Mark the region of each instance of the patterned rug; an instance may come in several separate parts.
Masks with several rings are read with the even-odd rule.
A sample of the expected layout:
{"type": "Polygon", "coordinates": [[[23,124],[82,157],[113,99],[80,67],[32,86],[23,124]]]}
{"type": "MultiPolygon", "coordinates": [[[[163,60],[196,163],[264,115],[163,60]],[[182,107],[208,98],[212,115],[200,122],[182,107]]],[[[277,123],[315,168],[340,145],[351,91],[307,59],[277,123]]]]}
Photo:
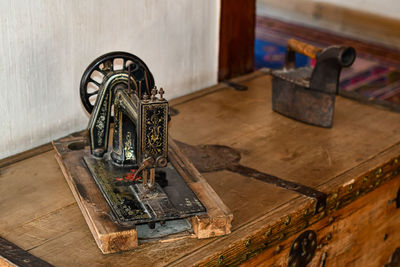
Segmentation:
{"type": "MultiPolygon", "coordinates": [[[[360,52],[356,48],[357,52],[357,57],[353,65],[349,68],[343,68],[340,79],[340,94],[347,97],[354,98],[360,101],[380,105],[391,109],[395,111],[400,111],[400,65],[393,64],[393,62],[387,62],[381,58],[377,58],[369,54],[360,52]]],[[[260,68],[264,67],[273,69],[282,68],[285,56],[286,46],[287,40],[292,37],[285,31],[281,31],[275,27],[267,27],[261,23],[257,23],[256,28],[255,53],[255,67],[260,68]]],[[[296,63],[297,67],[316,64],[311,59],[303,55],[296,54],[296,63]]],[[[315,41],[303,40],[295,36],[298,39],[320,47],[325,47],[325,44],[321,44],[315,41]]]]}

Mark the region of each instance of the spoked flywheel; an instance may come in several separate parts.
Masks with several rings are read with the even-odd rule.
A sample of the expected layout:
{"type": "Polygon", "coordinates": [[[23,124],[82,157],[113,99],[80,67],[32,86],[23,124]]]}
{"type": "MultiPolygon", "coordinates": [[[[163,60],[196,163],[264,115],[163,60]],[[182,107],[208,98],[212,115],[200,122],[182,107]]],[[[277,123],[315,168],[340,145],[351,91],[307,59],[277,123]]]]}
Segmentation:
{"type": "Polygon", "coordinates": [[[141,59],[134,55],[126,52],[112,52],[101,56],[94,60],[86,69],[82,77],[80,85],[80,95],[82,104],[90,115],[93,110],[97,96],[102,85],[106,82],[107,78],[113,75],[113,73],[120,72],[118,73],[124,72],[128,73],[128,69],[130,69],[130,77],[133,78],[136,83],[140,85],[139,88],[144,95],[145,91],[149,96],[151,91],[154,86],[154,79],[150,71],[146,65],[141,59]]]}

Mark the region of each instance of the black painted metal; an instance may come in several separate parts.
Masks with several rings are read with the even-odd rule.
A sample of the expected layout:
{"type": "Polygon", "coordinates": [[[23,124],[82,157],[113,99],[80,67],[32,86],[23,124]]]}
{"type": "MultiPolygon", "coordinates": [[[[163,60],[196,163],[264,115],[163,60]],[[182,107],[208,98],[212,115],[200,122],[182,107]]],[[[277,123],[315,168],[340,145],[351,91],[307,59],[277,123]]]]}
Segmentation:
{"type": "Polygon", "coordinates": [[[157,168],[156,173],[156,181],[157,185],[153,191],[147,194],[142,194],[142,185],[141,181],[135,181],[124,179],[125,176],[130,173],[130,167],[124,167],[116,166],[106,159],[98,159],[89,156],[83,158],[94,179],[103,194],[111,209],[114,217],[120,224],[130,226],[135,224],[161,221],[184,218],[203,213],[206,211],[202,204],[190,188],[186,184],[174,167],[170,164],[163,168],[157,168]]]}
{"type": "Polygon", "coordinates": [[[317,247],[316,232],[309,230],[302,233],[295,239],[291,245],[288,261],[288,266],[305,267],[311,261],[317,247]]]}
{"type": "Polygon", "coordinates": [[[391,257],[389,262],[384,265],[384,267],[399,267],[400,265],[400,247],[397,247],[393,253],[391,257]]]}
{"type": "Polygon", "coordinates": [[[400,188],[397,192],[396,199],[395,197],[396,208],[400,208],[400,188]]]}
{"type": "Polygon", "coordinates": [[[152,74],[147,66],[141,59],[134,55],[126,52],[117,51],[105,54],[95,59],[86,69],[81,79],[80,86],[80,95],[82,103],[89,114],[91,114],[94,107],[94,105],[90,103],[89,98],[94,95],[95,97],[98,93],[98,91],[92,92],[88,92],[88,83],[91,82],[93,83],[100,89],[101,82],[96,81],[91,78],[91,75],[96,71],[101,72],[104,76],[111,71],[114,71],[114,59],[122,59],[123,63],[122,70],[127,72],[129,65],[133,64],[132,71],[134,74],[136,80],[143,80],[143,90],[147,90],[147,94],[150,95],[150,91],[155,85],[154,79],[152,74]],[[108,62],[108,68],[106,66],[108,62]]]}
{"type": "Polygon", "coordinates": [[[138,224],[148,223],[150,227],[155,227],[155,223],[184,218],[205,212],[205,208],[200,201],[188,186],[172,164],[168,162],[168,135],[169,105],[167,100],[163,97],[164,89],[157,90],[154,84],[153,76],[143,61],[134,55],[123,52],[112,52],[99,57],[89,65],[82,77],[80,90],[82,102],[86,109],[91,115],[88,127],[91,155],[83,159],[111,209],[113,218],[122,225],[130,226],[138,224]],[[88,94],[87,87],[90,82],[95,83],[99,90],[88,94]],[[95,81],[91,75],[97,71],[104,75],[101,82],[95,81]],[[115,69],[114,59],[122,59],[122,68],[115,69]],[[113,127],[112,149],[108,148],[110,131],[113,127]],[[95,104],[91,105],[89,99],[93,95],[97,96],[95,104]],[[111,127],[112,111],[114,109],[114,125],[111,127]]]}
{"type": "Polygon", "coordinates": [[[228,170],[259,180],[268,183],[275,185],[279,187],[294,191],[308,197],[316,200],[316,206],[315,213],[325,208],[327,195],[322,192],[307,186],[297,183],[282,179],[278,177],[268,174],[259,171],[248,167],[243,166],[238,164],[238,165],[229,166],[228,170]]]}
{"type": "MultiPolygon", "coordinates": [[[[12,243],[3,238],[0,237],[0,256],[16,266],[27,267],[47,267],[54,266],[36,257],[12,243]]],[[[1,258],[0,260],[0,266],[1,264],[1,258]]]]}
{"type": "Polygon", "coordinates": [[[241,155],[240,152],[230,147],[218,145],[207,145],[193,146],[177,141],[176,142],[180,148],[191,160],[200,172],[211,172],[223,170],[228,170],[242,175],[245,177],[250,177],[285,189],[293,191],[316,200],[316,207],[315,212],[325,209],[327,194],[307,186],[280,178],[266,173],[261,172],[255,169],[244,166],[240,164],[241,155]]]}

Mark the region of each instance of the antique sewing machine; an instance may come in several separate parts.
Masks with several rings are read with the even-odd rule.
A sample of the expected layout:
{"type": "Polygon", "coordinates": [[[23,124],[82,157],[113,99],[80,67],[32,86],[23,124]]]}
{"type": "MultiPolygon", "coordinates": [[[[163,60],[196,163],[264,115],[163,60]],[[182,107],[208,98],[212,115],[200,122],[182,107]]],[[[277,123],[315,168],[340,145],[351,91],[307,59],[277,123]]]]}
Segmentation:
{"type": "Polygon", "coordinates": [[[342,68],[351,66],[355,60],[356,54],[354,48],[341,46],[332,46],[322,49],[293,39],[288,40],[284,69],[276,70],[271,73],[273,77],[272,86],[272,100],[273,110],[281,114],[302,122],[322,127],[332,127],[335,101],[335,97],[338,93],[338,89],[340,73],[342,68]],[[311,58],[316,60],[315,67],[309,67],[296,68],[295,52],[303,54],[311,58]]]}
{"type": "Polygon", "coordinates": [[[66,180],[76,200],[98,246],[104,254],[133,249],[143,243],[156,242],[172,242],[185,238],[206,238],[230,234],[233,215],[173,139],[168,135],[168,126],[170,118],[168,101],[164,97],[164,90],[156,88],[153,76],[144,62],[134,55],[124,52],[112,52],[95,59],[85,70],[80,83],[80,94],[83,105],[90,115],[90,119],[87,130],[74,133],[53,142],[57,158],[66,180]]]}
{"type": "Polygon", "coordinates": [[[183,218],[206,212],[204,206],[183,180],[168,159],[168,135],[169,107],[168,102],[164,97],[164,90],[155,88],[153,76],[143,61],[134,55],[122,52],[113,52],[102,56],[89,65],[83,75],[80,88],[82,103],[91,115],[88,127],[90,147],[90,155],[84,156],[83,160],[108,203],[117,222],[123,225],[135,225],[139,223],[148,223],[150,228],[154,228],[156,222],[163,223],[168,220],[183,218]],[[90,103],[90,97],[96,94],[97,98],[94,103],[90,103]],[[89,91],[89,86],[94,86],[95,90],[89,91]],[[108,138],[112,129],[112,141],[108,138]],[[109,150],[109,141],[112,147],[109,150]]]}

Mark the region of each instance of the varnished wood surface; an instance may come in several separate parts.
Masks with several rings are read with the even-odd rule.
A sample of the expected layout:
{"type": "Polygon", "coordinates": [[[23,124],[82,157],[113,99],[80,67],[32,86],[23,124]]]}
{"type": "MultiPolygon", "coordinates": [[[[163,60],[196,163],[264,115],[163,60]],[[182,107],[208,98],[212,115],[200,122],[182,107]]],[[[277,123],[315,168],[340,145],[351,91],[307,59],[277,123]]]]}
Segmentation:
{"type": "MultiPolygon", "coordinates": [[[[183,142],[191,144],[214,144],[225,145],[239,150],[242,154],[241,164],[286,179],[295,181],[308,186],[315,187],[338,176],[391,147],[400,141],[400,114],[369,106],[341,97],[337,97],[332,130],[303,124],[273,112],[271,103],[270,76],[262,76],[243,83],[250,86],[249,91],[237,91],[229,87],[222,88],[217,91],[174,106],[180,113],[172,122],[171,131],[174,138],[183,142]]],[[[222,183],[226,187],[231,183],[222,183]]]]}
{"type": "MultiPolygon", "coordinates": [[[[317,242],[318,246],[309,266],[322,266],[324,261],[326,266],[386,266],[391,260],[391,256],[400,245],[400,233],[397,229],[400,221],[400,210],[396,205],[396,199],[398,191],[400,187],[400,175],[396,178],[372,192],[362,197],[344,208],[334,212],[308,229],[314,230],[317,234],[317,242]]],[[[294,235],[280,244],[280,251],[276,246],[268,249],[242,266],[287,266],[289,255],[290,247],[292,243],[298,235],[294,235]]]]}
{"type": "MultiPolygon", "coordinates": [[[[100,250],[105,254],[120,252],[134,249],[139,245],[138,234],[137,230],[135,226],[127,227],[122,227],[114,222],[110,215],[111,211],[107,203],[83,161],[83,157],[89,155],[89,140],[86,131],[82,131],[54,141],[53,145],[56,152],[56,158],[73,195],[100,250]],[[77,144],[82,145],[80,149],[70,149],[71,144],[77,144]]],[[[172,242],[178,239],[189,238],[197,238],[201,239],[229,234],[231,231],[231,223],[233,216],[231,212],[193,165],[180,150],[173,140],[169,138],[168,142],[169,148],[169,159],[189,188],[193,191],[204,206],[206,210],[205,214],[198,215],[187,218],[188,222],[191,223],[193,232],[185,231],[181,233],[173,234],[152,241],[154,242],[172,242]]]]}
{"type": "Polygon", "coordinates": [[[2,168],[8,165],[10,165],[19,161],[21,161],[45,152],[49,151],[53,149],[52,145],[49,143],[42,145],[24,152],[5,158],[0,160],[0,168],[2,168]]]}
{"type": "MultiPolygon", "coordinates": [[[[191,145],[204,144],[216,144],[228,146],[241,152],[240,164],[293,181],[317,188],[325,192],[333,191],[388,160],[400,156],[400,115],[337,97],[333,129],[324,129],[299,123],[272,112],[270,100],[270,77],[259,72],[234,80],[250,87],[248,91],[237,91],[222,84],[170,102],[180,113],[172,118],[170,131],[173,138],[191,145]]],[[[200,262],[216,264],[218,258],[229,260],[251,247],[243,244],[265,228],[278,223],[288,215],[312,206],[314,201],[298,194],[239,174],[224,170],[202,174],[234,215],[231,234],[223,237],[198,240],[193,239],[179,240],[174,243],[148,244],[133,251],[104,256],[97,247],[93,238],[54,158],[54,152],[50,151],[0,169],[0,235],[33,254],[57,266],[86,265],[99,266],[113,264],[117,266],[129,265],[164,265],[168,264],[186,266],[200,262]]],[[[260,242],[254,239],[251,244],[260,242]]],[[[236,256],[243,258],[245,253],[236,256]]]]}

